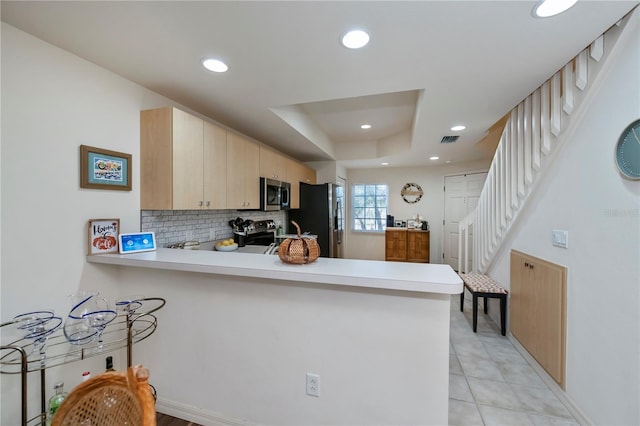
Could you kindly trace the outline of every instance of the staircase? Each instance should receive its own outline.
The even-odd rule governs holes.
[[[626,16],[594,41],[515,107],[509,114],[493,158],[485,183],[475,210],[459,222],[458,272],[463,273],[475,272],[484,273],[488,270],[507,235],[526,205],[529,196],[554,158],[554,154],[565,141],[571,139],[572,127],[580,122],[581,106],[589,101],[589,96],[597,87],[598,76],[607,63],[605,48],[609,51],[614,48],[621,30],[629,16]]]

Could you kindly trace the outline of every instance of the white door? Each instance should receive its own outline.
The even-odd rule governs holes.
[[[459,221],[468,215],[476,206],[487,175],[487,173],[476,173],[445,177],[444,208],[444,228],[443,255],[444,263],[448,263],[454,270],[458,270],[458,227]],[[471,232],[469,236],[470,246],[471,248],[473,239]],[[471,262],[471,250],[469,256]]]

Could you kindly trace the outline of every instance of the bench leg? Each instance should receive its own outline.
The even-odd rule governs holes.
[[[460,311],[463,312],[464,298],[464,294],[465,290],[463,285],[463,290],[461,294],[460,295]]]
[[[477,295],[474,293],[472,293],[473,297],[472,299],[473,301],[473,332],[475,333],[477,330],[477,318],[478,308],[477,303],[478,303],[477,299]]]
[[[484,301],[484,314],[487,314],[488,312],[488,297],[485,296],[483,299]]]
[[[506,318],[507,300],[506,295],[501,295],[500,299],[501,323],[501,332],[502,336],[506,336]]]

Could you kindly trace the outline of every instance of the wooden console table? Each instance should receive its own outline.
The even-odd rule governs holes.
[[[385,234],[385,260],[390,261],[399,261],[425,263],[430,263],[430,235],[428,230],[424,230],[401,228],[387,228]]]

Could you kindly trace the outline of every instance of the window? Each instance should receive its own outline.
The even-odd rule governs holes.
[[[381,232],[385,230],[388,205],[388,185],[384,184],[354,184],[352,187],[352,230],[358,232]]]

